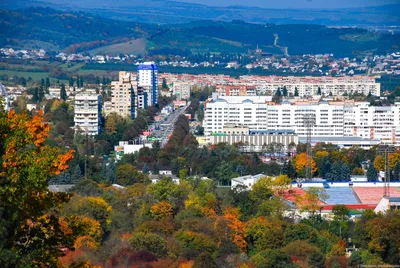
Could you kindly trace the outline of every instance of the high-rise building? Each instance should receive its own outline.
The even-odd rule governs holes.
[[[9,100],[7,91],[5,87],[1,84],[0,85],[0,98],[2,99],[4,107],[2,107],[6,110],[10,109],[9,108]]]
[[[90,135],[98,135],[101,130],[101,126],[102,96],[98,94],[84,93],[78,93],[75,97],[75,117],[74,115],[75,129],[77,131],[81,131]]]
[[[391,143],[400,144],[400,102],[395,103],[394,105],[381,107],[377,106],[372,106],[366,102],[356,102],[352,101],[338,102],[330,102],[322,100],[318,101],[304,101],[290,102],[285,100],[280,104],[271,103],[260,97],[248,96],[238,97],[222,97],[216,98],[206,103],[205,114],[203,124],[206,136],[215,133],[220,133],[226,124],[232,124],[248,126],[251,130],[292,130],[301,137],[306,136],[306,130],[303,123],[304,115],[314,115],[316,119],[316,123],[312,130],[312,136],[327,137],[333,136],[338,137],[360,137],[366,139],[378,139],[384,143]]]
[[[119,71],[119,81],[111,81],[112,96],[111,101],[111,105],[106,106],[112,108],[105,111],[106,116],[112,112],[114,112],[118,114],[123,117],[129,117],[133,119],[135,116],[135,89],[137,85],[136,77],[132,73],[128,73],[124,71]]]
[[[153,62],[145,62],[138,65],[138,76],[137,83],[138,81],[137,87],[138,85],[137,94],[137,100],[138,108],[142,108],[145,109],[149,106],[154,105],[158,102],[158,69],[157,65]]]

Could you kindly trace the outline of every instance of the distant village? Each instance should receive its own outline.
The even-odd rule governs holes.
[[[300,56],[275,56],[264,53],[258,48],[254,53],[243,55],[243,57],[247,57],[246,63],[241,63],[237,60],[232,60],[230,57],[222,58],[212,54],[209,55],[209,60],[196,62],[187,58],[189,57],[173,56],[169,57],[168,60],[155,60],[158,66],[163,66],[187,68],[199,68],[203,67],[214,68],[229,68],[233,69],[244,68],[248,69],[250,73],[252,69],[260,68],[268,71],[272,71],[303,74],[306,73],[314,73],[322,75],[329,75],[340,76],[360,74],[376,75],[389,74],[400,75],[400,52],[383,55],[372,55],[363,57],[353,58],[348,57],[342,58],[337,58],[332,54],[308,54]],[[144,60],[136,55],[131,54],[105,55],[107,54],[91,55],[84,53],[70,54],[62,52],[58,53],[49,52],[43,49],[23,49],[19,50],[11,48],[0,48],[0,58],[25,59],[49,59],[64,62],[78,62],[102,64],[113,63],[127,63],[137,65]]]

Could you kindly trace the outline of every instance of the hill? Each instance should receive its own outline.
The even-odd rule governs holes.
[[[249,49],[254,49],[257,45],[265,51],[274,54],[285,54],[296,55],[326,53],[332,53],[336,56],[353,56],[358,53],[363,52],[382,54],[398,47],[398,35],[381,34],[358,28],[335,28],[310,24],[291,24],[287,25],[265,24],[253,24],[237,20],[229,22],[208,20],[196,21],[184,24],[159,25],[106,19],[81,12],[64,12],[46,8],[35,7],[22,10],[0,10],[0,27],[4,30],[0,31],[0,46],[11,46],[15,48],[37,47],[55,51],[101,53],[120,54],[118,53],[160,55],[178,55],[185,56],[195,53],[247,53]]]
[[[10,10],[0,10],[0,46],[10,45],[18,47],[23,47],[25,43],[30,42],[32,47],[36,41],[39,47],[46,45],[54,49],[67,49],[67,51],[83,51],[97,47],[114,43],[147,36],[156,26],[133,23],[102,18],[81,12],[64,12],[46,8],[28,8],[28,9],[12,11]]]
[[[113,19],[162,24],[179,23],[185,23],[200,20],[216,20],[221,21],[242,20],[247,22],[256,23],[297,24],[316,24],[340,26],[345,25],[368,26],[400,25],[400,19],[399,15],[400,8],[400,4],[396,4],[373,7],[338,9],[281,9],[265,8],[242,6],[212,6],[171,1],[157,0],[148,1],[138,0],[120,0],[111,2],[106,0],[82,0],[78,1],[62,0],[4,0],[0,2],[0,8],[7,9],[25,8],[29,6],[37,6],[46,7],[51,6],[57,9],[68,11],[79,11],[90,12],[97,15],[108,18]]]

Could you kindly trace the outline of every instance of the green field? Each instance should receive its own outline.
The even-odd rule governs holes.
[[[147,39],[143,38],[139,38],[139,39],[130,40],[130,41],[101,47],[88,51],[91,55],[102,54],[112,54],[114,55],[119,53],[128,54],[142,54],[146,52]]]

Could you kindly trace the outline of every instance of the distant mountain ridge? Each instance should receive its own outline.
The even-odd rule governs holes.
[[[358,53],[368,52],[378,54],[383,54],[399,48],[399,35],[393,35],[374,33],[358,28],[330,28],[322,25],[304,24],[290,24],[286,25],[266,24],[253,24],[238,20],[228,22],[209,20],[195,21],[183,24],[162,25],[107,19],[82,12],[65,12],[47,8],[36,7],[22,10],[0,10],[0,42],[0,46],[11,46],[15,48],[43,48],[54,51],[77,52],[94,51],[98,53],[145,53],[151,55],[185,55],[200,53],[246,53],[250,50],[255,49],[257,45],[265,52],[277,55],[295,55],[332,53],[336,56],[353,56]]]
[[[239,20],[254,23],[302,24],[343,25],[373,26],[380,25],[400,25],[400,3],[380,6],[374,6],[362,8],[330,9],[326,10],[320,9],[272,9],[255,7],[239,6],[217,7],[198,4],[170,1],[162,1],[152,0],[148,1],[138,0],[122,0],[116,1],[100,0],[96,1],[92,0],[82,0],[78,1],[62,0],[4,0],[0,2],[0,8],[9,9],[24,8],[30,6],[52,7],[58,9],[68,11],[83,11],[88,12],[108,18],[131,21],[163,24],[182,23],[205,19],[226,21]]]

